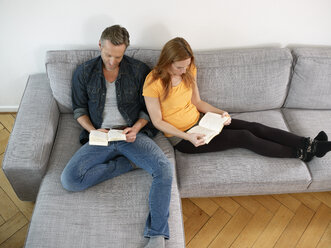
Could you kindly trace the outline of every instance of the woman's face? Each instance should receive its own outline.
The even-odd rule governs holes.
[[[191,63],[191,58],[189,58],[181,61],[177,61],[172,63],[169,68],[169,73],[174,76],[180,76],[186,72],[189,67]]]

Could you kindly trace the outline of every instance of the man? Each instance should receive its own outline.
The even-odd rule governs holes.
[[[70,191],[81,191],[99,183],[135,169],[134,164],[145,170],[154,177],[150,191],[149,214],[145,227],[144,236],[150,238],[146,247],[164,247],[164,238],[169,238],[168,220],[173,168],[169,161],[161,150],[150,137],[154,136],[157,132],[149,121],[142,93],[143,84],[146,76],[150,70],[144,63],[124,55],[126,49],[129,45],[129,35],[126,29],[118,25],[114,25],[105,29],[102,34],[99,43],[101,56],[86,62],[79,66],[74,73],[72,81],[72,96],[74,117],[84,129],[80,136],[80,141],[83,145],[74,155],[65,168],[61,176],[61,181],[64,188]],[[111,128],[121,128],[126,136],[126,141],[109,142],[108,146],[91,146],[87,143],[89,132],[96,129],[106,133]]]

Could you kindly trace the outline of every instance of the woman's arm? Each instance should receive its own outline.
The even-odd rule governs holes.
[[[203,113],[210,112],[217,113],[223,116],[230,116],[226,111],[219,109],[202,100],[201,100],[198,87],[195,79],[193,90],[191,102],[197,107],[198,111]],[[228,125],[231,123],[231,119],[230,117],[228,121],[224,123],[224,125]]]
[[[189,141],[196,146],[199,146],[204,144],[205,143],[203,137],[205,135],[199,134],[189,134],[182,131],[181,131],[172,125],[168,123],[163,120],[162,115],[159,99],[159,98],[154,97],[150,97],[144,96],[145,100],[146,106],[150,116],[152,122],[155,127],[161,131],[178,137]]]

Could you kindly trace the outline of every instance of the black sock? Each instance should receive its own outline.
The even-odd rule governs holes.
[[[319,156],[317,156],[316,152],[317,146],[317,142],[323,141],[321,142],[326,142],[328,141],[328,137],[326,133],[324,131],[320,131],[316,137],[312,141],[309,137],[305,138],[304,139],[304,147],[301,156],[299,156],[297,157],[306,162],[307,162],[311,161],[314,157],[315,155],[318,157],[321,157],[325,155],[329,150],[325,151],[324,145],[322,150],[320,147],[320,151]]]
[[[315,136],[314,140],[323,141],[328,141],[328,137],[326,133],[324,131],[320,131],[316,137]]]
[[[315,147],[316,153],[316,157],[323,157],[327,152],[331,151],[331,142],[327,141],[317,141],[316,144],[316,149]]]

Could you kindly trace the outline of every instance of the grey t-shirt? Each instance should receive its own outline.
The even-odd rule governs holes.
[[[126,126],[127,124],[118,109],[116,95],[116,90],[115,85],[116,79],[115,81],[111,83],[106,81],[106,85],[107,89],[106,99],[103,114],[103,122],[101,126],[101,128],[109,129],[111,128],[115,128],[119,126]]]

